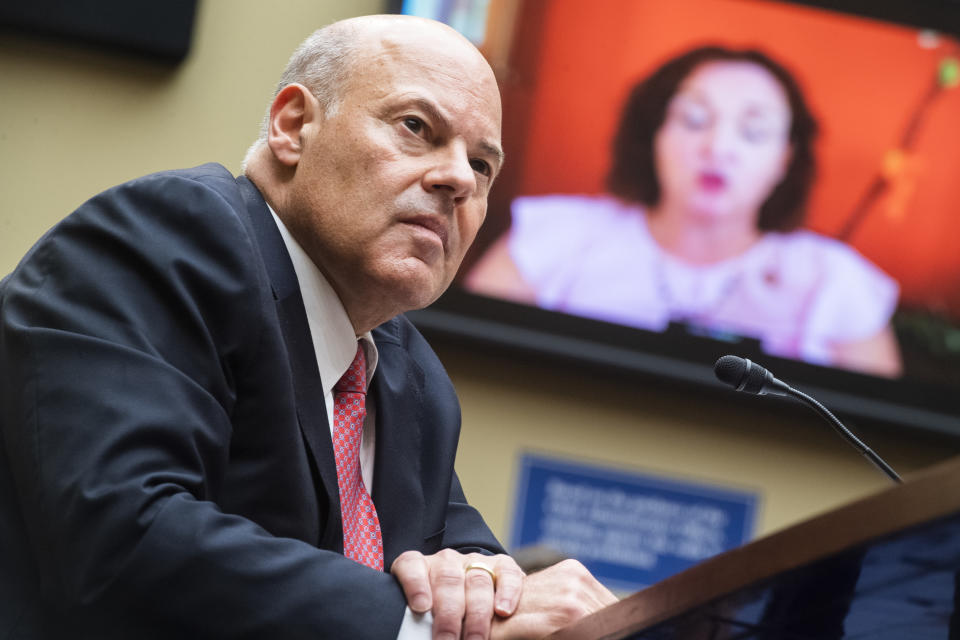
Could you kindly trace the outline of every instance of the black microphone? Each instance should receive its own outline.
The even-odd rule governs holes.
[[[890,479],[897,483],[902,483],[900,476],[881,458],[847,428],[825,407],[815,399],[795,389],[773,376],[768,370],[746,359],[731,355],[727,355],[720,358],[715,364],[714,371],[718,379],[740,391],[758,395],[771,394],[789,396],[799,400],[814,409],[829,422],[836,432],[857,450]]]

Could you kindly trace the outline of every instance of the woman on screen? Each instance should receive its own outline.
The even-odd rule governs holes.
[[[612,167],[607,180],[610,196],[553,195],[517,198],[512,205],[512,227],[479,261],[463,282],[467,290],[550,309],[660,331],[673,321],[697,328],[757,338],[768,353],[885,376],[899,376],[902,361],[889,321],[898,301],[898,285],[848,245],[799,228],[814,172],[812,142],[818,127],[789,71],[762,53],[704,46],[670,60],[634,88],[625,106],[613,147]]]

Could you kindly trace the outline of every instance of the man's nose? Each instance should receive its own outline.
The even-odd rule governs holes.
[[[469,198],[477,187],[476,176],[471,164],[465,146],[461,144],[452,144],[438,150],[433,156],[432,164],[424,176],[424,188],[428,191],[437,191],[445,193],[457,203]]]

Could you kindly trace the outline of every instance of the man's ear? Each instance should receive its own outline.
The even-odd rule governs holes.
[[[300,84],[294,83],[284,87],[276,96],[271,104],[269,125],[267,135],[267,144],[275,157],[281,164],[292,167],[299,162],[302,151],[302,132],[305,124],[313,120],[317,111],[318,104],[316,99],[307,88]]]

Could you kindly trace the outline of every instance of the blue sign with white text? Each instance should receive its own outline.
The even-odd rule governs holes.
[[[522,461],[511,543],[514,549],[529,545],[546,545],[580,561],[607,587],[621,591],[634,591],[663,579],[716,554],[741,545],[751,537],[758,498],[754,493],[724,489],[525,454]]]

